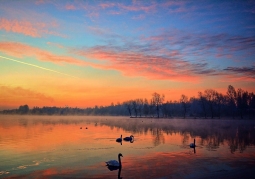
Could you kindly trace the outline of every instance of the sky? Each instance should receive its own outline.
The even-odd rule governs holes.
[[[27,103],[30,108],[36,106],[83,107],[105,106],[124,102],[131,99],[142,98],[150,99],[154,92],[165,95],[165,101],[179,100],[182,94],[191,97],[197,97],[198,92],[208,89],[213,89],[226,95],[228,84],[251,92],[255,92],[255,0],[223,0],[219,1],[211,0],[198,0],[194,1],[182,0],[175,1],[167,0],[142,1],[130,0],[117,1],[83,0],[62,1],[44,0],[14,0],[10,1],[0,0],[0,109],[16,108]]]

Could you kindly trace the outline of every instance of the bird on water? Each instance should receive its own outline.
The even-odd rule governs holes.
[[[121,137],[116,139],[116,142],[122,142],[122,134]]]
[[[129,136],[131,137],[126,137],[122,139],[125,141],[132,141],[134,138],[134,136],[132,135]]]
[[[114,170],[115,169],[121,168],[122,166],[121,162],[121,158],[119,158],[124,156],[120,153],[118,155],[118,161],[114,160],[110,160],[106,162],[106,164],[108,167],[109,169],[109,167]]]
[[[196,147],[195,143],[195,139],[194,138],[194,143],[190,143],[190,148],[195,148]]]

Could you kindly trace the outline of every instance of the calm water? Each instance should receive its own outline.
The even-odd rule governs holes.
[[[0,178],[104,178],[115,178],[122,177],[123,179],[158,178],[254,178],[255,174],[253,170],[255,167],[255,121],[223,120],[213,120],[155,119],[132,119],[125,117],[74,117],[70,116],[66,117],[59,116],[55,117],[43,116],[0,116]],[[111,171],[105,166],[105,161],[117,158],[118,153],[122,153],[122,171],[117,170]],[[134,143],[124,142],[121,144],[114,141],[122,134],[124,138],[126,136],[134,135]],[[189,145],[195,137],[197,146],[194,151]]]

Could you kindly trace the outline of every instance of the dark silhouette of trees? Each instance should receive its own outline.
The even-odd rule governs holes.
[[[142,117],[143,107],[144,103],[143,99],[136,99],[137,106],[137,110],[139,114],[140,117]]]
[[[108,106],[99,106],[89,107],[81,109],[76,107],[74,108],[66,106],[64,107],[55,107],[57,106],[49,107],[48,106],[40,107],[36,106],[30,109],[27,104],[19,106],[19,109],[13,109],[0,111],[0,114],[21,114],[44,115],[105,115],[139,117],[158,117],[170,118],[174,117],[193,118],[206,118],[210,115],[213,118],[231,117],[233,118],[238,117],[238,119],[255,119],[255,96],[254,92],[249,92],[240,88],[236,90],[233,86],[229,85],[225,94],[220,93],[212,89],[207,89],[203,92],[198,92],[198,95],[190,98],[183,94],[179,101],[171,101],[164,102],[165,96],[157,93],[153,93],[151,99],[144,99],[140,98],[128,100],[121,103],[112,103]]]
[[[138,114],[138,107],[137,100],[132,100],[132,109],[134,110],[135,116],[136,118]]]
[[[143,108],[143,113],[146,118],[149,114],[149,104],[147,99],[144,99]]]
[[[167,102],[162,104],[162,113],[163,117],[167,118],[172,117],[171,106],[171,101],[169,102],[168,100]]]
[[[161,95],[155,92],[155,93],[152,94],[152,104],[155,106],[156,110],[157,116],[159,119],[160,113],[159,112],[160,108],[164,101],[165,96],[163,95]]]
[[[22,105],[24,106],[20,106],[18,110],[18,113],[21,114],[28,114],[29,110],[29,106],[27,105]]]
[[[252,91],[252,93],[249,93],[248,104],[248,108],[249,118],[253,117],[251,116],[255,117],[255,95]]]
[[[248,96],[249,98],[248,92],[241,89],[238,89],[236,94],[237,108],[238,108],[241,119],[243,119],[243,114],[246,110],[248,107]]]
[[[223,94],[216,92],[215,96],[216,94],[215,103],[217,107],[218,116],[219,120],[221,118],[221,114],[222,106],[224,103],[225,99],[223,95]]]
[[[211,113],[211,117],[213,120],[214,116],[214,107],[216,100],[216,94],[217,92],[215,90],[211,89],[207,89],[206,91],[205,89],[204,96],[205,98],[209,106],[209,108]]]
[[[132,116],[132,111],[131,113],[132,109],[132,101],[130,100],[131,101],[127,101],[123,103],[127,109],[130,116],[131,118]]]
[[[183,94],[182,93],[180,100],[180,102],[183,108],[183,117],[186,118],[186,115],[188,107],[189,104],[187,103],[189,102],[188,97]]]
[[[206,98],[203,94],[202,92],[198,92],[199,101],[204,115],[204,118],[207,118],[206,101]]]
[[[233,118],[235,117],[236,103],[236,95],[237,95],[234,87],[230,85],[228,87],[227,93],[228,105]]]

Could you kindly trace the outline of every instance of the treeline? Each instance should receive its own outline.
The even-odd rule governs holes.
[[[180,117],[187,118],[185,117],[200,118],[219,118],[223,117],[255,119],[255,96],[253,92],[251,93],[240,88],[236,90],[233,86],[229,85],[226,94],[220,93],[212,89],[208,89],[203,92],[198,92],[197,97],[189,97],[183,94],[181,96],[179,101],[165,101],[165,96],[157,93],[153,93],[151,99],[135,99],[116,104],[112,104],[109,106],[98,106],[81,109],[80,108],[62,107],[33,107],[31,110],[28,105],[21,106],[17,109],[0,111],[3,114],[22,114],[45,115],[108,115],[119,116],[142,117],[162,117],[167,118]]]

